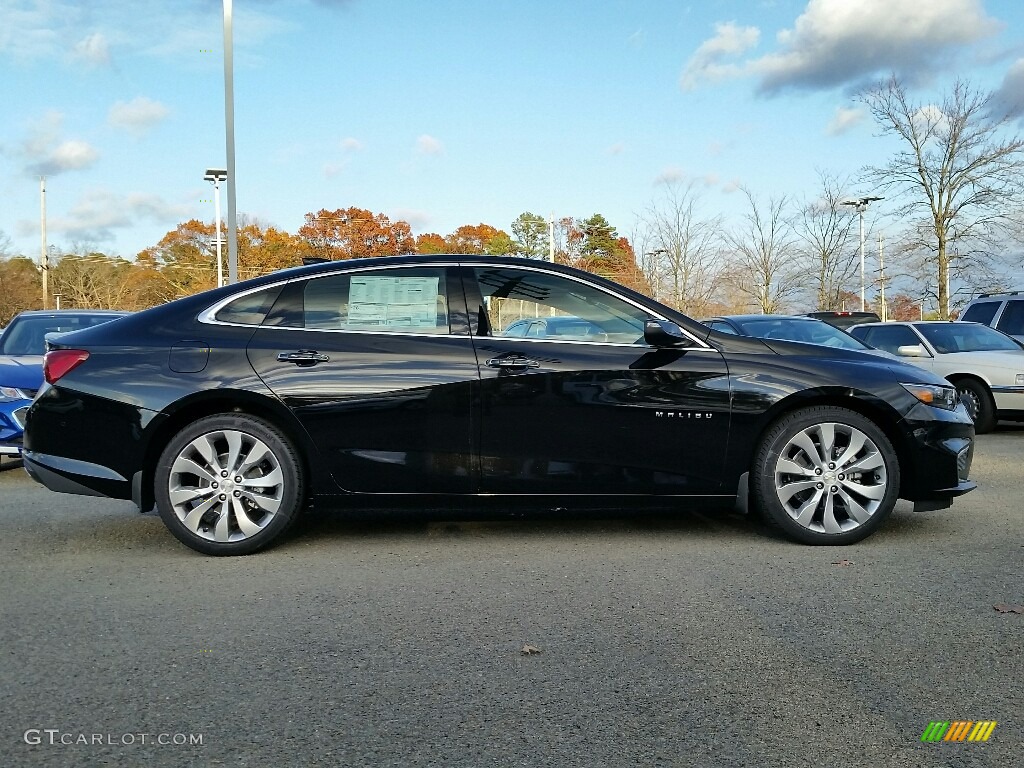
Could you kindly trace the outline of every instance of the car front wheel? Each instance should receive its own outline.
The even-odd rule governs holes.
[[[209,555],[239,555],[252,553],[268,545],[285,531],[299,514],[304,492],[302,467],[292,443],[278,430],[263,420],[247,415],[223,414],[200,419],[182,430],[171,440],[161,455],[155,476],[157,505],[161,518],[172,533],[187,546]]]
[[[900,467],[893,447],[881,429],[861,414],[839,407],[819,406],[799,410],[785,416],[769,429],[756,451],[751,482],[756,507],[766,521],[795,541],[810,544],[838,545],[854,543],[870,535],[892,511],[898,498],[900,479]]]

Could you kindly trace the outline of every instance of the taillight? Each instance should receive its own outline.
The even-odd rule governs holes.
[[[45,380],[51,385],[89,358],[89,352],[75,349],[59,349],[46,352],[43,363],[43,371]]]

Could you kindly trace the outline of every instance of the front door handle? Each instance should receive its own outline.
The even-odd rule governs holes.
[[[277,357],[278,362],[290,362],[302,366],[310,366],[329,361],[329,356],[318,352],[314,350],[299,350],[297,351],[280,352]]]
[[[486,361],[486,365],[493,368],[505,369],[512,368],[535,368],[539,367],[539,362],[519,355],[512,355],[500,357],[491,358]]]

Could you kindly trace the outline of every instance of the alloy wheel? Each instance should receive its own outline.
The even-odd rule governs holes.
[[[262,440],[239,430],[221,429],[200,435],[184,446],[172,462],[168,479],[168,495],[174,514],[185,528],[200,538],[219,543],[238,542],[249,538],[263,531],[282,507],[285,481],[279,458]]]
[[[796,432],[781,451],[774,470],[774,484],[777,497],[792,520],[805,529],[819,533],[836,534],[851,531],[867,523],[879,508],[886,495],[888,479],[885,459],[875,443],[864,432],[848,424],[830,422],[813,425]]]

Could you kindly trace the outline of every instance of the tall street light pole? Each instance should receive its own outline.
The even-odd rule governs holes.
[[[41,258],[40,262],[42,282],[42,297],[44,310],[49,308],[48,281],[49,262],[48,257],[46,233],[46,216],[45,193],[45,176],[40,176],[40,183],[41,227]]]
[[[865,298],[865,244],[864,221],[864,214],[868,206],[872,202],[882,200],[882,197],[863,197],[858,199],[843,201],[841,204],[845,206],[853,206],[859,215],[860,243],[860,297],[861,311],[864,311],[866,307]]]
[[[204,179],[213,183],[215,191],[216,248],[217,268],[217,284],[219,288],[224,285],[222,261],[222,246],[221,223],[220,198],[220,183],[226,180],[227,176],[227,171],[223,169],[210,168],[206,170]]]
[[[227,174],[231,181],[228,187],[228,210],[227,214],[228,240],[229,283],[234,284],[238,280],[237,257],[237,238],[236,195],[237,181],[235,161],[234,130],[233,81],[232,0],[223,0],[224,28],[224,65],[225,99],[226,153]]]

